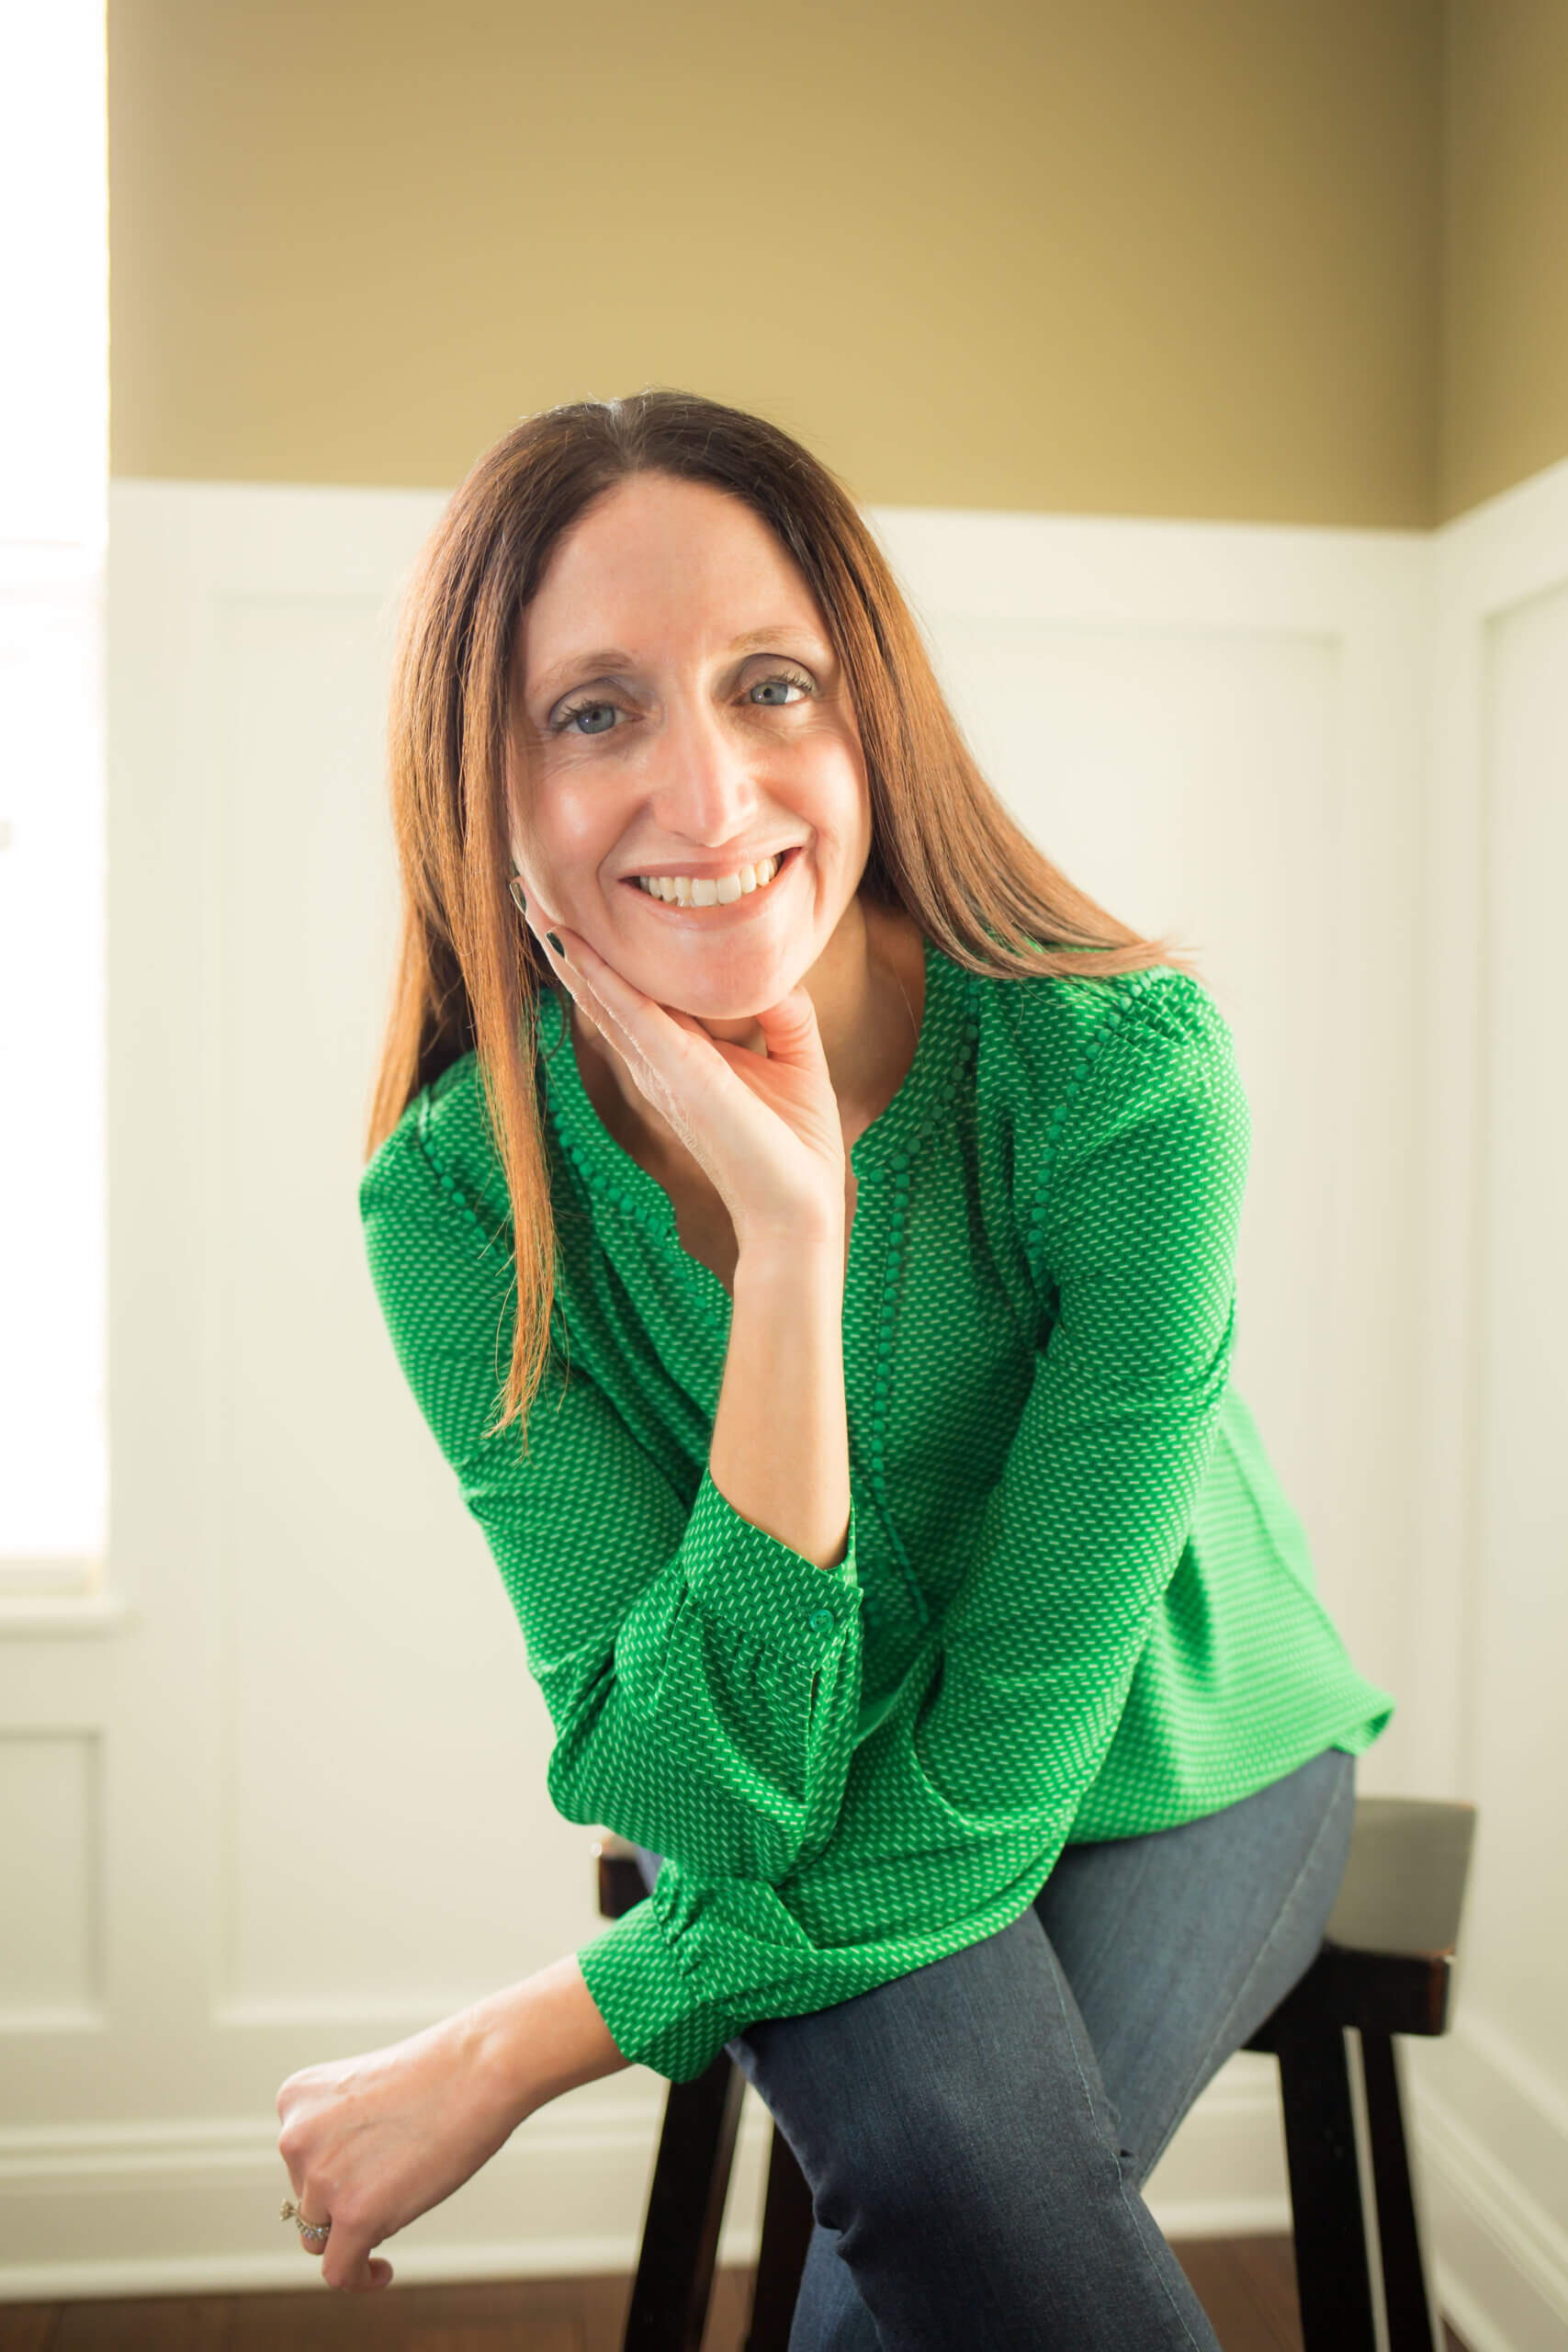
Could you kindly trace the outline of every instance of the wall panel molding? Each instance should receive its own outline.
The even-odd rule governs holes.
[[[1416,1537],[1423,1605],[1412,1615],[1413,1682],[1422,1698],[1414,1747],[1422,1789],[1477,1803],[1478,1831],[1453,2032],[1415,2054],[1439,2271],[1454,2322],[1478,2351],[1561,2344],[1568,2312],[1568,2040],[1561,2012],[1561,1951],[1568,1923],[1558,1793],[1568,1772],[1568,1736],[1554,1686],[1568,1629],[1568,1514],[1558,1465],[1568,1398],[1560,1339],[1568,1305],[1568,1246],[1560,1208],[1568,1116],[1562,1018],[1555,999],[1568,831],[1568,468],[1561,465],[1463,516],[1437,536],[1423,854],[1423,1264],[1416,1351]]]

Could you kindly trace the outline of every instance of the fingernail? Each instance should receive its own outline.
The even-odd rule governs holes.
[[[554,932],[547,932],[546,937],[550,946],[558,956],[564,953],[560,940]]]

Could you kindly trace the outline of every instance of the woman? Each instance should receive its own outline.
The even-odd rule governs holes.
[[[784,2128],[812,2188],[817,2220],[791,2342],[796,2352],[1216,2344],[1139,2190],[1184,2112],[1312,1960],[1344,1868],[1357,1756],[1387,1724],[1393,1702],[1355,1672],[1319,1602],[1303,1536],[1229,1376],[1249,1120],[1226,1022],[1193,971],[1071,887],[1012,820],[967,753],[886,564],[841,485],[798,444],[764,421],[686,394],[655,391],[530,417],[485,455],[446,511],[406,607],[391,726],[394,808],[406,892],[401,969],[360,1196],[370,1265],[400,1362],[505,1578],[556,1733],[547,1786],[564,1816],[636,1841],[650,1897],[573,1955],[391,2049],[291,2075],[277,2100],[302,2234],[336,2287],[386,2284],[371,2248],[460,2184],[548,2098],[633,2062],[685,2081],[728,2047]]]

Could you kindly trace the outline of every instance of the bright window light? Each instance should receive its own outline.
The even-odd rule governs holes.
[[[0,370],[0,537],[10,542],[75,546],[101,555],[106,533],[107,453],[107,300],[106,38],[104,7],[70,0],[0,0],[0,335],[6,353]]]
[[[107,1507],[104,824],[101,631],[107,495],[107,206],[105,7],[75,0],[0,0],[0,1591],[87,1590],[100,1582]]]

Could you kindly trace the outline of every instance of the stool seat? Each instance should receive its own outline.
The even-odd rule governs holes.
[[[1474,1830],[1475,1810],[1469,1805],[1422,1800],[1359,1797],[1347,1866],[1318,1956],[1293,1993],[1313,2001],[1343,2026],[1388,2034],[1439,2035],[1447,2029],[1452,1971]],[[1257,2038],[1247,2047],[1269,2048]]]
[[[1245,2046],[1279,2059],[1304,2352],[1376,2352],[1369,2245],[1374,2224],[1363,2203],[1346,2034],[1354,2030],[1359,2045],[1388,2352],[1438,2352],[1404,2130],[1396,2035],[1441,2035],[1450,2024],[1454,1962],[1477,1815],[1468,1804],[1359,1796],[1343,1881],[1314,1961]],[[671,2085],[623,2344],[631,2352],[700,2352],[746,2079],[723,2050],[694,2082]],[[774,2125],[748,2352],[784,2352],[813,2222],[810,2192],[788,2143]],[[616,1919],[648,1898],[633,1844],[608,1831],[594,1842],[599,1914]]]

